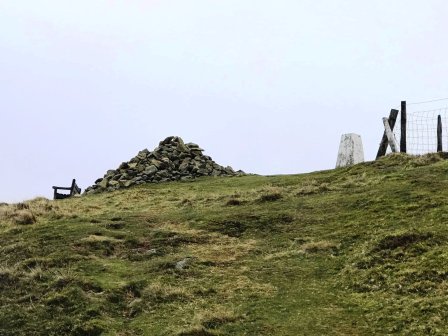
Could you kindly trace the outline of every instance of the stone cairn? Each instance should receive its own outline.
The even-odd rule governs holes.
[[[191,143],[184,144],[183,140],[179,137],[171,136],[160,142],[158,147],[151,152],[146,149],[141,151],[133,158],[128,162],[124,162],[115,170],[108,170],[103,178],[96,179],[95,184],[86,189],[84,193],[89,194],[115,190],[145,183],[155,183],[180,180],[190,180],[202,176],[238,176],[246,174],[242,171],[235,171],[229,166],[224,168],[213,161],[210,156],[203,155],[203,150],[197,144]]]

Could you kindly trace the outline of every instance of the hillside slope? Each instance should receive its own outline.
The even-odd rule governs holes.
[[[54,202],[38,198],[22,204],[0,206],[0,335],[333,335],[448,335],[448,163],[436,155],[414,158],[403,155],[393,155],[378,161],[341,169],[298,175],[264,177],[256,176],[203,178],[196,181],[143,185],[129,189]]]

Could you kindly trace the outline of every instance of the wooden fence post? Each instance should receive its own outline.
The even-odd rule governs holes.
[[[441,152],[443,151],[442,140],[442,124],[441,115],[438,115],[437,126],[437,152]]]
[[[388,144],[388,138],[386,132],[385,130],[377,153],[376,159],[377,159],[385,155],[387,150]],[[396,121],[399,111],[395,109],[390,110],[389,120],[389,124],[391,131],[393,131]]]
[[[385,128],[385,132],[387,136],[389,145],[390,145],[392,152],[396,153],[397,151],[398,153],[398,145],[395,138],[393,133],[390,127],[388,118],[385,118],[384,116],[383,120],[384,128]]]
[[[401,104],[401,131],[400,148],[400,152],[405,153],[407,152],[406,133],[407,114],[406,107],[406,101],[402,101]]]

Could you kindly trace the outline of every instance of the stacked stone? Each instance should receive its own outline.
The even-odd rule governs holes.
[[[183,140],[179,137],[171,136],[160,142],[158,147],[151,152],[146,149],[139,152],[137,156],[133,158],[128,162],[124,162],[115,170],[108,170],[103,178],[96,179],[95,184],[86,189],[84,193],[88,194],[115,190],[145,183],[155,183],[180,180],[187,180],[202,176],[232,176],[245,175],[242,171],[235,171],[229,166],[224,168],[213,161],[211,157],[203,155],[203,150],[197,144],[191,143],[184,144]]]

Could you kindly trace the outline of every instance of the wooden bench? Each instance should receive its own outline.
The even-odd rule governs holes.
[[[81,193],[81,188],[78,187],[75,179],[73,179],[71,187],[59,187],[55,186],[51,187],[54,189],[54,199],[64,199]],[[67,194],[58,193],[58,190],[69,190],[70,192],[71,193]]]

